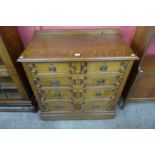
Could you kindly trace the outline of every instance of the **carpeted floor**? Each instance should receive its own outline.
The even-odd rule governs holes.
[[[145,103],[129,104],[124,110],[120,110],[117,106],[116,112],[116,116],[115,119],[107,120],[76,120],[56,121],[42,121],[39,116],[39,112],[37,113],[14,113],[6,112],[8,113],[1,112],[0,115],[0,128],[6,129],[11,128],[31,128],[29,129],[37,128],[42,129],[46,128],[55,129],[105,129],[127,129],[138,128],[136,129],[147,128],[155,128],[155,103]]]

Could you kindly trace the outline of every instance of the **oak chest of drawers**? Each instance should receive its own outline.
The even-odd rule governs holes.
[[[43,120],[64,119],[96,119],[113,118],[115,114],[115,108],[119,99],[134,60],[138,59],[136,55],[133,52],[119,36],[118,30],[112,29],[98,29],[96,30],[73,30],[41,31],[36,31],[33,41],[28,46],[18,60],[18,61],[22,62],[26,73],[39,105],[41,112],[41,117]]]

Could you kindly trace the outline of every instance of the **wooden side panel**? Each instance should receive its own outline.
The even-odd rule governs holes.
[[[147,56],[146,52],[148,48],[151,41],[155,34],[155,27],[153,26],[140,26],[142,27],[138,27],[136,31],[135,36],[132,42],[131,47],[140,58],[140,60],[135,62],[133,66],[130,74],[126,83],[125,88],[123,92],[123,97],[126,103],[132,100],[132,102],[141,101],[146,101],[146,98],[143,98],[142,100],[142,96],[138,99],[138,97],[134,99],[135,98],[131,95],[134,95],[134,90],[137,89],[137,90],[140,88],[136,88],[140,86],[139,81],[140,76],[138,75],[142,74],[139,72],[143,72],[142,70],[144,67],[144,72],[147,71],[147,72],[151,70],[151,68],[155,68],[153,66],[154,62],[153,59],[147,58]],[[144,84],[142,89],[141,87],[142,90],[145,89],[145,85]],[[122,109],[123,108],[125,104],[124,102],[124,105],[121,105]],[[138,93],[142,95],[142,94],[140,92]],[[150,60],[150,61],[147,60],[151,59]],[[147,98],[148,100],[150,99],[148,98]],[[149,82],[151,82],[150,80]]]
[[[126,81],[127,79],[133,64],[133,61],[129,61],[128,64],[128,66],[124,74],[124,75],[121,86],[120,87],[118,91],[117,96],[115,100],[115,103],[116,105],[121,95],[123,90],[126,83]]]
[[[37,89],[33,80],[33,77],[30,71],[30,68],[28,67],[28,63],[23,63],[23,66],[25,71],[30,84],[34,94],[38,103],[41,109],[42,106],[41,103],[41,100]]]
[[[135,85],[134,85],[130,94],[129,98],[135,99],[138,98],[142,99],[142,98],[146,99],[153,98],[155,99],[155,73],[147,72],[143,73],[139,73],[135,82]]]

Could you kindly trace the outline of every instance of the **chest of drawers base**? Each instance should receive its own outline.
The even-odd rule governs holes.
[[[76,113],[77,114],[69,113],[64,114],[60,113],[51,113],[41,112],[41,116],[40,114],[41,119],[46,121],[51,120],[98,120],[107,119],[111,119],[115,117],[115,113],[114,111],[108,112],[109,111],[105,112],[107,111],[103,112],[99,113],[100,112],[92,113],[83,113],[85,114],[79,113],[80,114]]]

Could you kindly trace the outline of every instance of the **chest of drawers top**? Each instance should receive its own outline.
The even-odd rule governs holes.
[[[119,31],[116,29],[92,29],[90,30],[64,30],[36,31],[34,37],[34,38],[31,42],[27,47],[18,60],[20,62],[50,62],[71,61],[94,61],[117,60],[134,60],[138,59],[138,58],[125,42],[121,39],[119,35]]]

